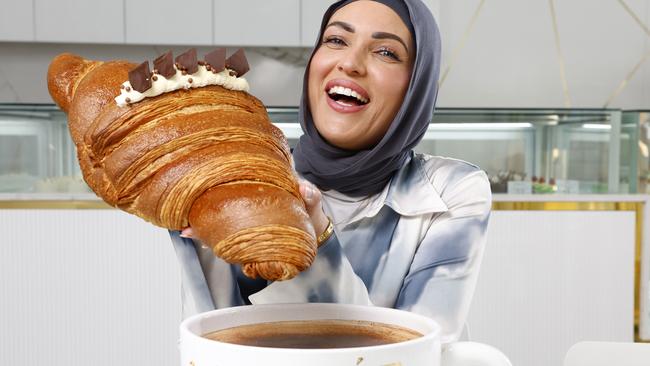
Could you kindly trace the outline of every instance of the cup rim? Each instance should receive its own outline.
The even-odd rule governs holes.
[[[401,347],[423,343],[440,341],[440,327],[436,321],[428,317],[403,310],[375,306],[329,303],[292,303],[290,304],[269,304],[247,305],[218,309],[194,315],[182,321],[180,325],[180,335],[181,343],[187,341],[207,347],[216,343],[221,347],[229,348],[236,352],[245,350],[252,351],[279,353],[339,353],[389,349],[395,347]],[[206,338],[194,331],[194,328],[200,327],[201,323],[216,316],[231,315],[238,312],[245,317],[246,313],[258,311],[258,309],[269,311],[278,310],[291,314],[297,309],[308,309],[313,310],[320,309],[334,314],[338,311],[352,310],[359,311],[370,311],[380,314],[393,315],[397,314],[401,317],[409,319],[423,328],[429,329],[423,336],[407,341],[379,345],[356,347],[317,349],[264,347],[227,343]],[[399,324],[391,323],[389,317],[386,321],[380,321],[385,324],[403,326]],[[318,317],[312,320],[327,320],[335,318],[331,317]],[[348,319],[344,318],[341,320],[365,320],[363,319]],[[244,323],[240,325],[253,324],[257,322]],[[287,321],[292,321],[291,317],[287,317]],[[269,321],[283,321],[275,319]]]

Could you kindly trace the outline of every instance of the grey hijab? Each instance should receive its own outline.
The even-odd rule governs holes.
[[[402,104],[383,138],[373,147],[366,150],[354,151],[345,150],[334,146],[325,141],[315,128],[308,102],[308,89],[307,80],[309,72],[309,65],[305,72],[302,97],[299,112],[303,133],[293,153],[296,170],[308,180],[324,190],[332,189],[353,196],[371,195],[382,190],[396,172],[409,158],[413,149],[422,138],[432,117],[438,90],[441,42],[438,27],[430,11],[421,0],[385,0],[380,2],[392,8],[404,20],[404,3],[406,6],[411,25],[405,22],[414,34],[416,53],[411,79]],[[337,2],[330,6],[324,15],[316,45],[311,57],[320,45],[323,31],[333,13],[351,1],[344,0]]]

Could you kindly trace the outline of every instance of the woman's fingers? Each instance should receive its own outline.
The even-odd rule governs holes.
[[[188,238],[192,239],[194,234],[193,231],[194,230],[190,227],[187,227],[181,231],[180,236],[184,238]]]
[[[321,199],[322,197],[319,189],[311,183],[305,180],[300,180],[299,185],[300,192],[303,198],[308,213],[310,217],[317,236],[326,229],[329,223],[329,219],[323,212]]]
[[[300,182],[300,192],[306,205],[306,207],[310,215],[316,210],[321,208],[321,194],[319,190],[311,183],[302,179]]]

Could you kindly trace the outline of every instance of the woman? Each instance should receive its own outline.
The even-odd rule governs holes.
[[[469,307],[482,256],[491,201],[489,184],[484,173],[474,166],[458,160],[414,154],[412,149],[422,138],[432,115],[436,97],[440,58],[440,41],[437,27],[429,10],[420,0],[338,1],[325,12],[318,43],[306,70],[300,113],[303,134],[294,152],[295,168],[304,179],[300,188],[317,233],[321,233],[317,257],[311,267],[291,280],[268,284],[264,281],[246,279],[237,266],[229,266],[195,243],[200,263],[183,265],[185,278],[205,276],[208,288],[187,290],[184,305],[193,305],[192,312],[249,303],[331,302],[367,304],[408,310],[434,318],[442,326],[442,342],[455,341],[461,333]],[[186,244],[191,241],[172,232],[173,241]],[[182,236],[191,236],[191,229],[185,229]]]

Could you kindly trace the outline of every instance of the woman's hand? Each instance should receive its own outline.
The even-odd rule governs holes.
[[[314,227],[316,236],[318,236],[326,230],[329,223],[329,219],[323,212],[321,199],[322,197],[320,190],[311,183],[305,180],[300,180],[299,185],[299,189],[305,203],[306,208]],[[181,231],[180,237],[193,238],[194,234],[191,227],[187,227]]]
[[[322,197],[320,190],[310,182],[301,179],[299,183],[299,189],[305,203],[306,208],[312,222],[317,237],[327,229],[329,223],[329,219],[323,211],[321,199]]]

